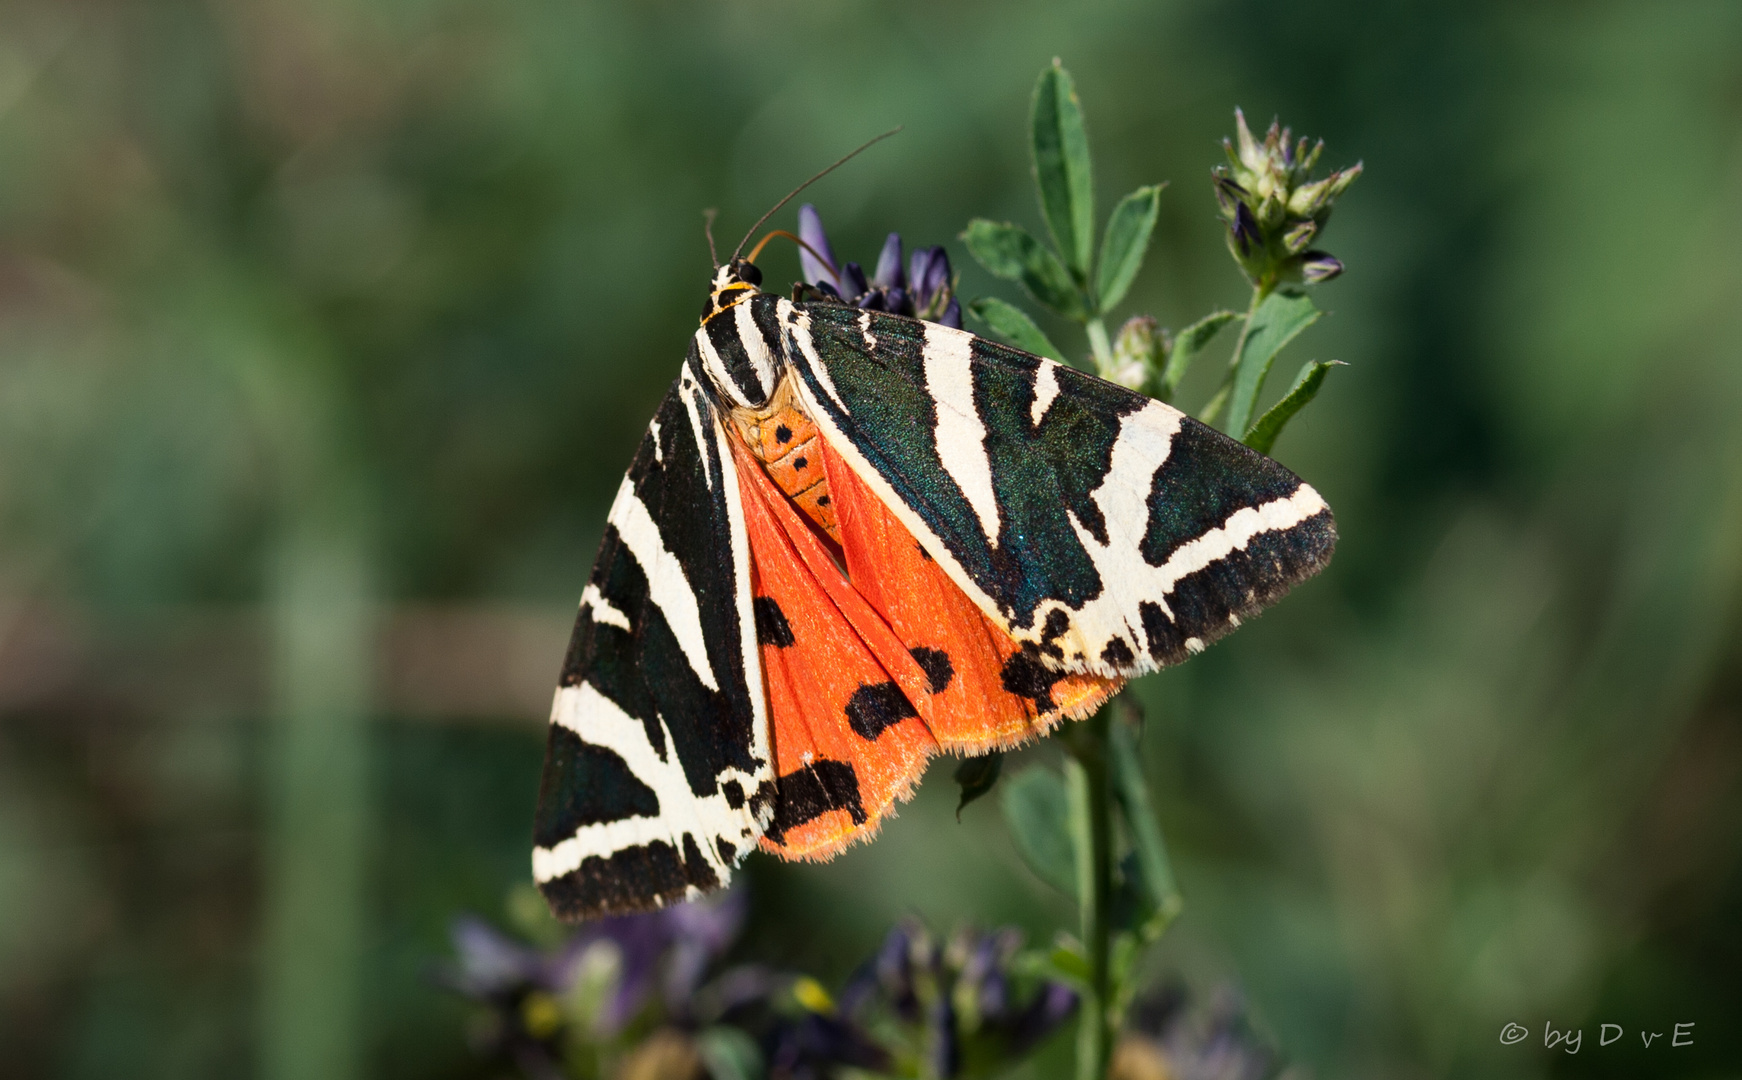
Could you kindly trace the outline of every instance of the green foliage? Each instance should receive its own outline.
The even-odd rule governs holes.
[[[1286,395],[1253,424],[1243,438],[1247,445],[1261,453],[1268,454],[1277,436],[1289,420],[1315,398],[1330,369],[1337,366],[1346,366],[1337,361],[1309,363],[1303,366],[1294,384]]]
[[[994,750],[982,755],[963,759],[956,768],[954,778],[960,791],[960,797],[956,811],[958,822],[963,809],[991,791],[999,778],[1004,755],[1001,751]]]
[[[995,333],[1020,349],[1059,362],[1066,362],[1063,354],[1024,311],[996,297],[985,297],[968,304],[968,313],[984,323]]]
[[[1116,206],[1108,222],[1097,271],[1095,292],[1101,312],[1111,310],[1121,302],[1140,269],[1159,214],[1160,196],[1164,183],[1140,188],[1124,197]]]
[[[1213,170],[1217,200],[1228,227],[1226,236],[1230,252],[1257,290],[1264,294],[1287,282],[1320,283],[1343,273],[1341,260],[1309,246],[1320,240],[1336,200],[1364,170],[1360,163],[1315,181],[1311,174],[1324,148],[1322,140],[1310,147],[1304,137],[1295,142],[1290,130],[1273,121],[1261,142],[1253,137],[1240,110],[1235,109],[1236,140],[1223,139],[1228,163]]]
[[[1182,330],[1173,338],[1156,397],[1169,402],[1194,361],[1224,327],[1240,317],[1235,311],[1216,311]]]
[[[1031,141],[1035,179],[1045,220],[1064,262],[1079,285],[1087,282],[1092,259],[1094,217],[1092,173],[1083,115],[1071,77],[1056,57],[1036,81],[1031,116]]]
[[[1042,880],[1067,896],[1077,896],[1077,857],[1070,825],[1070,805],[1063,778],[1054,770],[1043,767],[1032,767],[1015,774],[1004,783],[1000,796],[1004,819],[1017,849],[1027,866]]]
[[[1316,396],[1324,376],[1307,371],[1287,399],[1254,421],[1268,374],[1279,352],[1323,315],[1299,285],[1277,289],[1279,279],[1323,281],[1342,273],[1342,263],[1305,245],[1320,238],[1334,201],[1362,171],[1358,165],[1320,181],[1307,181],[1319,149],[1308,152],[1302,139],[1299,159],[1285,158],[1289,133],[1273,125],[1263,144],[1255,141],[1236,110],[1240,149],[1227,142],[1234,177],[1253,185],[1251,191],[1226,174],[1218,174],[1216,193],[1229,223],[1230,249],[1253,283],[1252,300],[1244,317],[1230,311],[1215,311],[1175,334],[1157,333],[1155,320],[1144,315],[1128,319],[1117,340],[1110,339],[1102,318],[1125,298],[1143,264],[1159,214],[1163,183],[1141,187],[1122,198],[1109,218],[1097,263],[1091,243],[1093,220],[1092,171],[1082,109],[1069,74],[1056,58],[1037,81],[1031,116],[1031,144],[1038,197],[1056,252],[1018,224],[974,218],[960,236],[972,256],[995,277],[1019,283],[1033,301],[1084,327],[1097,375],[1171,402],[1191,365],[1223,328],[1238,320],[1241,326],[1224,382],[1200,412],[1211,423],[1226,414],[1224,429],[1267,453],[1290,419]],[[1065,355],[1026,314],[1001,299],[989,297],[970,302],[968,310],[1000,337],[1033,354],[1060,361]],[[1252,244],[1270,244],[1283,253],[1259,267]],[[1284,228],[1271,243],[1252,230]]]
[[[990,272],[1004,279],[1019,282],[1035,301],[1070,318],[1081,320],[1089,317],[1090,309],[1083,291],[1056,254],[1020,226],[975,218],[961,236],[971,253]]]
[[[1121,199],[1109,220],[1098,263],[1095,257],[1092,170],[1082,110],[1069,74],[1056,58],[1037,81],[1031,113],[1031,147],[1037,194],[1056,252],[1019,225],[974,218],[961,236],[971,255],[994,276],[1019,283],[1034,301],[1071,320],[1085,325],[1095,367],[1103,377],[1114,378],[1115,357],[1102,319],[1123,299],[1142,264],[1158,215],[1161,184],[1143,186]]]
[[[1266,453],[1289,420],[1316,397],[1329,365],[1309,365],[1286,398],[1251,424],[1269,372],[1280,351],[1322,316],[1301,288],[1276,288],[1284,273],[1308,281],[1327,280],[1343,271],[1340,261],[1305,246],[1319,235],[1334,199],[1360,173],[1359,166],[1317,184],[1306,183],[1319,150],[1291,158],[1287,131],[1274,125],[1260,149],[1236,110],[1240,150],[1228,149],[1240,182],[1218,172],[1215,192],[1230,226],[1230,250],[1254,286],[1246,314],[1215,311],[1170,336],[1152,316],[1132,316],[1110,341],[1102,315],[1125,298],[1143,263],[1158,218],[1162,185],[1145,186],[1121,199],[1110,216],[1097,265],[1089,241],[1093,220],[1092,175],[1081,107],[1068,74],[1056,58],[1038,79],[1031,120],[1035,179],[1044,216],[1061,257],[1018,225],[974,218],[962,235],[971,254],[996,277],[1020,283],[1034,301],[1083,326],[1098,375],[1170,401],[1195,360],[1225,326],[1241,322],[1224,381],[1201,412],[1207,423],[1227,409],[1226,430]],[[1159,938],[1183,906],[1136,751],[1136,726],[1110,720],[1112,707],[1064,733],[1069,755],[1061,776],[1044,767],[1027,769],[1005,787],[1005,818],[1019,852],[1038,876],[1077,901],[1086,999],[1078,1040],[1077,1080],[1100,1080],[1106,1073],[1123,1011],[1136,991],[1132,975],[1143,947]],[[1004,338],[1054,360],[1062,354],[1024,313],[995,297],[970,302],[969,311]],[[968,778],[958,771],[964,806],[996,781],[996,765],[988,778],[978,766]],[[1266,243],[1285,249],[1279,260],[1266,253]],[[1295,231],[1279,238],[1269,235],[1284,224]],[[1092,289],[1086,269],[1097,266]]]
[[[1280,351],[1323,315],[1302,292],[1278,291],[1264,298],[1248,317],[1231,362],[1232,382],[1224,430],[1236,438],[1244,438],[1274,360]]]
[[[1145,942],[1157,940],[1184,906],[1177,889],[1171,863],[1153,806],[1137,745],[1137,730],[1142,721],[1141,713],[1136,715],[1133,722],[1118,721],[1110,725],[1109,742],[1112,787],[1133,849],[1132,872],[1128,876],[1141,902],[1130,927]]]
[[[761,1050],[753,1039],[739,1028],[727,1025],[713,1025],[698,1032],[695,1038],[696,1049],[712,1080],[761,1080],[765,1075],[765,1067]]]

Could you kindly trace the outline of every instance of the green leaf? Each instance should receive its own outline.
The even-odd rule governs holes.
[[[1059,942],[1047,956],[1047,963],[1051,974],[1063,981],[1074,985],[1079,988],[1086,988],[1089,984],[1091,974],[1088,962],[1081,951],[1081,947],[1074,942]]]
[[[1027,314],[1020,309],[998,298],[989,297],[973,301],[968,306],[969,313],[1011,344],[1027,352],[1060,362],[1067,362],[1061,352]]]
[[[716,1025],[704,1029],[697,1034],[695,1041],[697,1052],[710,1077],[716,1080],[760,1080],[764,1073],[763,1057],[755,1040],[738,1028],[727,1025]]]
[[[954,778],[960,789],[960,797],[956,814],[959,823],[962,810],[968,805],[989,793],[999,778],[1003,756],[1001,751],[995,750],[983,755],[963,759],[956,768]]]
[[[1275,357],[1285,346],[1322,315],[1303,292],[1277,291],[1266,298],[1253,315],[1251,325],[1246,328],[1230,394],[1228,418],[1224,430],[1238,438],[1247,431],[1258,398]]]
[[[1068,800],[1068,823],[1075,863],[1076,894],[1080,912],[1084,915],[1083,934],[1086,941],[1091,939],[1090,924],[1104,917],[1098,908],[1106,899],[1098,895],[1092,819],[1095,811],[1088,774],[1082,762],[1073,757],[1067,757],[1063,763],[1066,795]]]
[[[1086,284],[1092,253],[1094,216],[1090,159],[1082,112],[1071,77],[1056,57],[1037,81],[1031,113],[1032,147],[1036,180],[1045,219],[1060,253],[1079,284]]]
[[[1174,339],[1161,382],[1161,400],[1170,400],[1191,364],[1222,328],[1237,318],[1239,313],[1231,311],[1217,311],[1182,330]]]
[[[1049,767],[1035,766],[1018,773],[1003,784],[1001,803],[1007,826],[1019,853],[1033,872],[1044,881],[1074,899],[1077,894],[1076,854],[1069,827],[1069,802],[1063,778]]]
[[[1051,946],[1046,948],[1022,949],[1011,958],[1007,967],[1008,972],[1024,980],[1047,979],[1064,982],[1080,988],[1086,986],[1088,974],[1087,961],[1078,942],[1067,933],[1060,932]]]
[[[1054,253],[1020,226],[974,218],[961,236],[970,252],[989,272],[1001,278],[1019,282],[1036,301],[1076,321],[1085,321],[1089,315],[1080,289]]]
[[[1141,187],[1125,197],[1117,204],[1109,220],[1098,263],[1095,294],[1099,311],[1104,313],[1115,307],[1124,297],[1143,262],[1159,212],[1159,198],[1163,185]]]
[[[1110,725],[1109,735],[1111,783],[1123,815],[1136,863],[1136,884],[1145,903],[1146,913],[1136,929],[1147,940],[1155,940],[1178,913],[1182,905],[1161,831],[1149,798],[1148,788],[1131,725],[1120,721]]]
[[[1249,447],[1268,455],[1277,437],[1292,417],[1313,400],[1321,387],[1329,370],[1335,366],[1347,366],[1338,361],[1309,363],[1303,366],[1293,386],[1285,396],[1253,424],[1243,440]]]

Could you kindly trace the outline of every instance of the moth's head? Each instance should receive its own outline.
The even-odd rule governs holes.
[[[715,272],[698,331],[694,335],[692,356],[699,364],[702,376],[713,388],[722,404],[732,408],[761,408],[771,397],[780,377],[783,346],[769,307],[776,302],[757,288],[763,278],[758,268],[748,259],[735,258]]]
[[[705,324],[716,315],[755,295],[762,280],[762,273],[754,263],[742,258],[735,258],[728,263],[718,268],[711,281],[710,293],[704,305],[700,320]]]

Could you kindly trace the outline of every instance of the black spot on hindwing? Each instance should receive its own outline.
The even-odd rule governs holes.
[[[758,596],[753,599],[753,609],[758,643],[784,648],[794,644],[795,639],[790,626],[777,602],[772,597]]]
[[[1057,682],[1066,677],[1066,673],[1049,670],[1040,660],[1034,646],[1026,645],[1006,660],[1001,672],[1001,685],[1006,692],[1031,699],[1038,714],[1052,713],[1057,707],[1051,694],[1052,688]]]
[[[862,738],[873,741],[886,729],[904,720],[918,715],[900,687],[891,680],[883,683],[861,685],[850,697],[844,711],[850,726]]]
[[[869,819],[862,805],[856,773],[851,763],[822,758],[779,778],[773,820],[764,834],[777,843],[783,842],[785,832],[814,820],[832,810],[845,810],[855,824],[863,824]]]
[[[935,695],[945,691],[954,677],[953,665],[947,653],[942,650],[920,646],[910,649],[910,653],[927,676],[930,691]]]

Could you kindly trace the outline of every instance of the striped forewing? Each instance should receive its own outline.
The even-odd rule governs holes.
[[[735,863],[755,844],[772,809],[773,775],[764,692],[751,608],[749,555],[738,483],[721,417],[687,363],[663,401],[616,495],[594,570],[585,589],[553,709],[534,837],[534,876],[556,913],[567,918],[658,906],[725,884]]]
[[[1322,497],[1281,465],[1161,402],[1059,364],[938,324],[829,304],[795,305],[781,301],[790,361],[800,373],[800,391],[821,427],[851,466],[933,553],[975,603],[1051,666],[1130,676],[1180,662],[1326,565],[1335,543],[1335,523]]]

